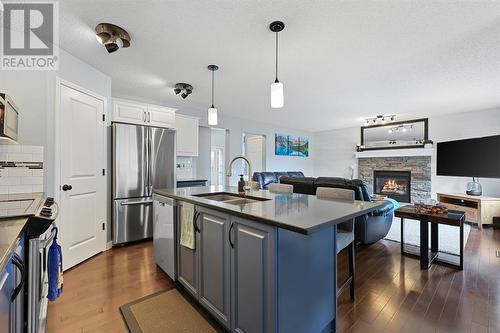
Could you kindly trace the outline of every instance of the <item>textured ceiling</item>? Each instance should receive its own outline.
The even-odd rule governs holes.
[[[191,0],[187,1],[60,0],[60,29],[61,47],[112,77],[114,94],[156,101],[167,105],[205,110],[210,104],[210,73],[205,67],[214,62],[222,67],[216,74],[216,105],[221,113],[239,117],[260,120],[288,127],[313,131],[361,125],[361,118],[382,114],[397,114],[400,119],[500,107],[500,1],[278,1]],[[123,26],[132,36],[132,46],[109,55],[95,40],[93,29],[99,22],[108,22]],[[283,20],[287,26],[280,36],[280,79],[285,85],[285,108],[270,109],[270,85],[274,78],[274,35],[268,29],[268,24],[275,19]],[[194,86],[194,92],[185,101],[173,94],[171,88],[177,82],[188,82]]]

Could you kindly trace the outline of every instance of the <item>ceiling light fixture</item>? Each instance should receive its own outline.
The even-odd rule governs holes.
[[[214,65],[209,65],[208,68],[212,73],[211,97],[211,106],[208,110],[208,125],[211,126],[216,126],[218,123],[218,112],[214,105],[214,89],[215,83],[214,76],[214,72],[218,70],[220,66]]]
[[[181,97],[184,99],[192,93],[193,89],[193,88],[190,84],[184,83],[176,83],[173,90],[176,96],[182,92]]]
[[[113,24],[107,23],[99,23],[95,28],[97,41],[101,44],[104,45],[108,53],[112,53],[116,51],[120,48],[126,48],[130,46],[130,42],[131,38],[127,31],[120,27]]]
[[[395,119],[395,115],[377,115],[376,117],[368,118],[365,119],[365,123],[367,127],[368,126],[374,125],[378,123],[385,124],[390,121],[391,122],[393,122]]]
[[[282,21],[274,21],[269,26],[270,30],[276,34],[275,43],[276,41],[276,47],[275,54],[276,58],[275,67],[275,81],[271,85],[271,108],[282,108],[284,105],[284,101],[283,84],[278,79],[278,58],[279,44],[278,33],[284,29],[285,25]]]

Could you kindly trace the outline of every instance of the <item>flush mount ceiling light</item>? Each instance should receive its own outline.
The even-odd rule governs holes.
[[[176,83],[173,92],[177,95],[181,93],[182,91],[181,97],[184,99],[188,96],[193,92],[193,88],[190,84],[184,83]]]
[[[120,27],[113,24],[107,23],[99,23],[95,28],[97,41],[101,44],[104,45],[108,53],[112,53],[116,51],[120,48],[126,48],[130,46],[130,37],[127,31]]]
[[[211,97],[211,106],[208,110],[208,125],[210,126],[214,126],[218,124],[218,112],[214,105],[214,87],[215,83],[214,78],[214,72],[218,70],[220,66],[214,65],[209,65],[208,68],[212,73]]]
[[[365,119],[365,125],[368,126],[374,125],[377,124],[385,124],[388,122],[393,122],[395,119],[395,115],[377,115],[376,117],[370,118]]]
[[[275,60],[275,81],[271,85],[271,108],[282,108],[284,105],[284,101],[283,84],[278,79],[278,56],[279,46],[278,33],[284,29],[285,25],[282,21],[275,21],[270,24],[269,29],[274,32],[276,37],[275,40],[276,45],[275,54],[276,59]]]

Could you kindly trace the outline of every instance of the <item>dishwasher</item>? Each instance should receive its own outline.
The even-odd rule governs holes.
[[[153,238],[154,256],[156,264],[171,278],[175,281],[177,277],[176,270],[176,246],[175,238],[176,232],[175,221],[177,214],[177,208],[176,201],[172,199],[155,194],[153,196]]]

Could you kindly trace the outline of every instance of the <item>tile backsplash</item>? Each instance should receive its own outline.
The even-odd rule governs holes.
[[[195,173],[194,168],[193,158],[191,157],[182,157],[178,156],[177,159],[176,164],[177,162],[176,169],[176,178],[179,179],[189,179],[194,178]]]
[[[0,145],[0,194],[26,193],[43,192],[43,146],[13,145]]]

